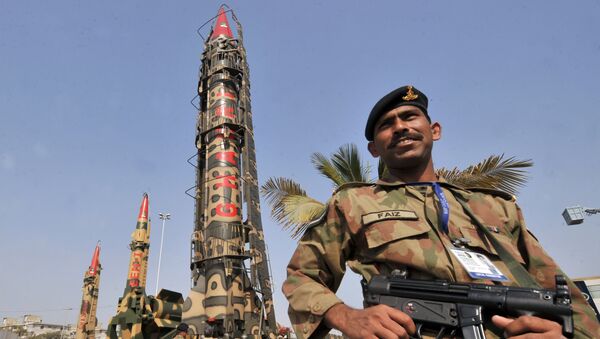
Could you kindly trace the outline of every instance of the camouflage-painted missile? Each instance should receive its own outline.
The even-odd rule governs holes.
[[[149,240],[150,236],[150,226],[148,214],[148,195],[144,194],[138,217],[135,231],[132,234],[132,241],[130,245],[131,253],[128,271],[128,282],[125,289],[137,287],[145,288],[150,244]]]
[[[100,279],[101,266],[99,261],[100,247],[100,242],[98,242],[95,249],[90,266],[84,275],[83,286],[82,290],[83,292],[82,300],[79,317],[77,322],[76,339],[91,339],[95,338],[95,329],[97,325],[97,320],[96,316]]]
[[[180,293],[162,289],[156,297],[146,295],[145,291],[150,241],[150,223],[148,211],[148,196],[145,192],[141,205],[135,231],[131,234],[132,240],[130,246],[131,252],[127,277],[127,281],[123,295],[119,300],[117,308],[117,314],[110,319],[107,336],[112,339],[120,338],[124,339],[163,338],[172,338],[175,334],[175,329],[181,320],[183,298]]]
[[[203,335],[208,337],[275,336],[277,327],[272,301],[271,279],[269,273],[260,215],[257,175],[249,87],[249,75],[242,35],[242,28],[234,14],[230,14],[237,25],[237,38],[233,35],[225,11],[221,6],[211,33],[205,42],[198,91],[201,105],[198,117],[196,143],[198,150],[198,162],[196,178],[196,210],[194,231],[192,235],[192,261],[191,265],[193,286],[184,304],[183,318],[197,337]]]

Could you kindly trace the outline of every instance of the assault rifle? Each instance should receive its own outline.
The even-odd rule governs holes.
[[[556,275],[556,290],[464,283],[453,283],[441,280],[431,281],[407,279],[399,275],[383,276],[379,275],[372,278],[368,285],[363,285],[366,307],[379,304],[385,304],[400,310],[409,315],[417,326],[417,338],[421,338],[421,331],[423,327],[437,331],[437,337],[441,338],[445,335],[455,336],[458,330],[462,330],[462,336],[466,339],[485,339],[483,321],[494,315],[517,317],[523,315],[532,315],[557,322],[562,325],[563,335],[569,338],[573,338],[573,323],[570,292],[565,278],[560,275]]]

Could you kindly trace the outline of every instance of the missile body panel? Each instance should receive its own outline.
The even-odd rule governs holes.
[[[192,288],[184,304],[183,319],[197,336],[218,337],[228,336],[237,338],[243,335],[256,337],[275,336],[276,324],[272,302],[272,293],[261,222],[249,88],[249,77],[241,29],[238,21],[238,37],[234,39],[225,11],[221,7],[214,28],[205,43],[198,89],[201,104],[197,126],[196,146],[198,150],[198,158],[196,178],[196,210],[194,231],[192,235]]]
[[[96,314],[98,301],[101,265],[99,261],[100,245],[97,243],[93,256],[91,264],[85,273],[83,287],[82,289],[83,293],[79,317],[77,322],[76,339],[95,339],[95,329],[97,325],[97,321]]]

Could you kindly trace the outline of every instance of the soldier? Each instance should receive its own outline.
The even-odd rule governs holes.
[[[393,270],[413,279],[443,279],[451,281],[523,286],[536,285],[549,289],[554,288],[554,276],[562,272],[527,229],[522,215],[512,196],[503,192],[476,188],[466,189],[449,184],[435,175],[432,157],[433,143],[441,138],[442,127],[438,122],[431,122],[427,109],[428,101],[424,94],[412,86],[403,86],[386,95],[376,103],[368,118],[365,131],[370,153],[375,157],[381,157],[388,170],[375,184],[365,183],[347,184],[338,189],[328,203],[326,213],[305,232],[287,268],[288,277],[282,289],[289,301],[289,315],[298,337],[323,337],[332,327],[352,338],[407,338],[417,330],[408,314],[385,305],[379,305],[365,309],[354,309],[346,305],[335,294],[344,274],[347,265],[367,281],[377,274],[390,274]],[[561,324],[533,316],[522,316],[514,320],[494,315],[485,325],[488,339],[500,336],[511,337],[534,334],[544,338],[562,338]],[[600,338],[600,326],[577,288],[569,281],[572,294],[576,337]],[[494,237],[508,252],[512,263],[506,262],[484,234]],[[470,253],[482,255],[486,265],[472,266],[464,257]],[[515,266],[526,268],[518,270]]]

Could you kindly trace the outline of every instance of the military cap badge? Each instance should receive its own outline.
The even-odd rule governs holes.
[[[408,89],[406,95],[401,98],[406,101],[411,101],[417,99],[419,96],[413,92],[413,86],[410,86],[409,84]]]

